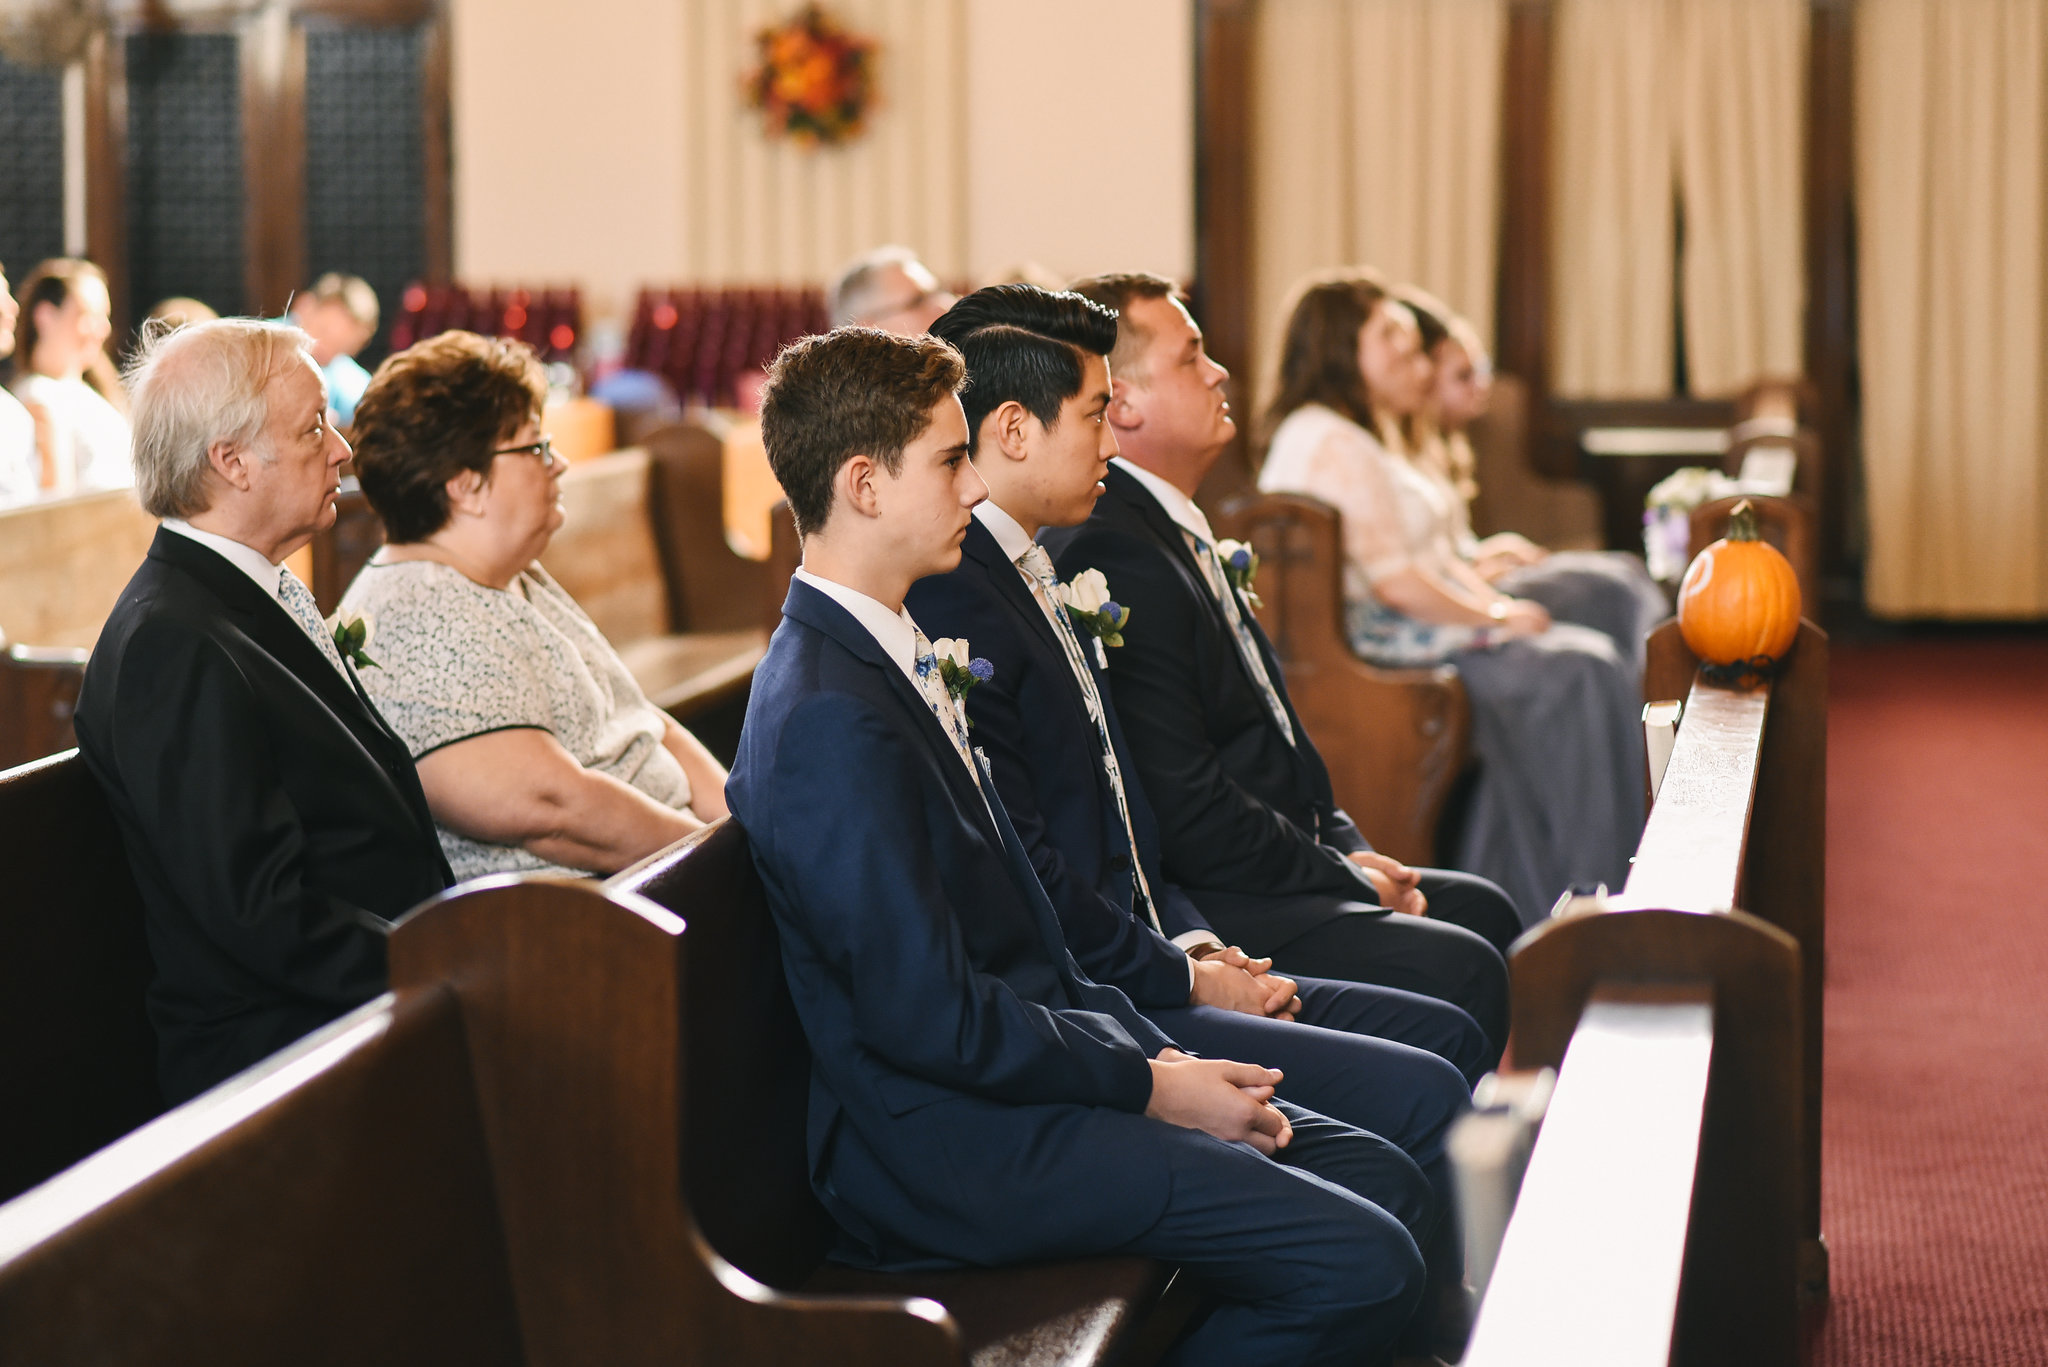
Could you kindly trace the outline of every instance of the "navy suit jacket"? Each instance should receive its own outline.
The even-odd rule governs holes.
[[[384,990],[388,924],[452,882],[410,754],[357,685],[343,677],[291,615],[223,556],[187,537],[160,528],[146,558],[119,598],[88,664],[75,715],[81,755],[109,798],[142,899],[155,973],[147,1004],[159,1037],[159,1078],[169,1101],[190,1098]]]
[[[1279,662],[1248,604],[1238,601],[1297,737],[1291,745],[1276,723],[1240,652],[1234,633],[1178,526],[1136,478],[1112,465],[1094,512],[1078,529],[1050,529],[1041,536],[1065,579],[1091,567],[1104,572],[1118,602],[1133,610],[1123,647],[1110,651],[1109,679],[1136,768],[1158,815],[1167,876],[1185,888],[1294,899],[1292,906],[1336,908],[1328,896],[1374,905],[1379,900],[1371,882],[1344,854],[1371,848],[1349,817],[1335,805],[1328,773],[1288,697]]]
[[[1151,1096],[1149,1058],[1173,1044],[1119,992],[1084,976],[1065,946],[1060,924],[998,799],[988,804],[918,692],[865,628],[829,597],[796,580],[755,681],[727,792],[735,819],[744,827],[777,924],[789,986],[814,1057],[807,1135],[814,1188],[848,1235],[839,1256],[884,1267],[936,1262],[999,1263],[1104,1250],[1135,1237],[1160,1217],[1170,1193],[1163,1155],[1142,1113]]]
[[[986,751],[1005,807],[1064,926],[1076,959],[1091,978],[1120,987],[1143,1007],[1182,1007],[1189,999],[1187,955],[1154,930],[1134,909],[1131,845],[1100,755],[1100,739],[1061,643],[1020,574],[992,534],[978,520],[970,526],[957,570],[922,580],[912,588],[907,605],[927,631],[970,639],[975,654],[991,660],[995,675],[966,695],[976,744]],[[1190,900],[1162,876],[1157,827],[1088,636],[1082,633],[1083,656],[1104,702],[1105,718],[1122,773],[1142,867],[1158,908],[1165,937],[1210,927]]]

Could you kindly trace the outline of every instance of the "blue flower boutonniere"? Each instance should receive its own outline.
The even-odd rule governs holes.
[[[1259,564],[1259,556],[1247,543],[1233,539],[1227,539],[1217,543],[1215,550],[1228,581],[1254,609],[1262,608],[1263,604],[1253,585]]]
[[[1083,571],[1058,588],[1059,597],[1070,622],[1093,637],[1098,643],[1098,659],[1102,646],[1117,647],[1124,645],[1122,630],[1131,618],[1130,609],[1114,601],[1102,571],[1092,568]]]
[[[366,613],[345,614],[338,612],[325,623],[332,634],[335,647],[343,659],[353,663],[358,669],[382,667],[367,654],[367,647],[374,633],[374,618]]]
[[[964,638],[944,638],[932,643],[941,679],[951,699],[960,705],[970,689],[991,678],[994,672],[992,664],[984,658],[972,656],[968,641]]]

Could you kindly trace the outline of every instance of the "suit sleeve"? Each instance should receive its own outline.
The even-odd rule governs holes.
[[[993,677],[966,695],[975,726],[973,739],[986,753],[1003,805],[1059,918],[1069,948],[1082,970],[1092,979],[1121,989],[1136,1002],[1154,1008],[1187,1004],[1193,981],[1187,955],[1111,901],[1073,870],[1052,839],[1032,781],[1033,764],[1045,762],[1028,744],[1029,729],[1018,694],[1023,668],[1021,649],[1003,649]]]
[[[303,875],[306,833],[282,778],[273,739],[258,721],[261,711],[244,674],[218,643],[185,629],[146,623],[121,653],[110,731],[113,777],[141,836],[175,893],[217,947],[254,975],[318,1002],[345,1007],[365,1001],[387,985],[386,942],[390,921],[305,884]]]
[[[1093,567],[1103,571],[1118,600],[1133,611],[1124,646],[1110,652],[1110,678],[1118,715],[1159,823],[1166,873],[1178,885],[1254,894],[1328,893],[1376,904],[1373,887],[1356,866],[1233,781],[1210,739],[1196,646],[1199,611],[1158,549],[1116,532],[1092,532],[1074,540],[1059,558],[1063,576]]]
[[[958,920],[977,909],[955,905],[940,877],[935,842],[966,837],[932,829],[908,742],[863,704],[843,694],[818,694],[799,705],[783,725],[772,760],[773,786],[748,828],[767,823],[775,879],[798,932],[851,999],[859,1044],[906,1074],[1014,1105],[1067,1102],[1142,1112],[1151,1097],[1149,1054],[1117,1020],[1100,1012],[1048,1008],[1018,997],[1004,981],[973,969],[958,932]]]

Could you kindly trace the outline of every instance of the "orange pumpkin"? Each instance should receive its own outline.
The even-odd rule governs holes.
[[[1679,590],[1677,612],[1682,637],[1695,656],[1710,666],[1760,669],[1778,661],[1792,648],[1797,636],[1802,602],[1796,573],[1780,551],[1759,539],[1754,511],[1746,499],[1732,510],[1728,535],[1703,549],[1686,570]]]

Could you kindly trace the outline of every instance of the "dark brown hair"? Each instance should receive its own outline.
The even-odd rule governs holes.
[[[451,330],[388,357],[379,367],[358,404],[350,431],[356,472],[367,500],[383,521],[391,542],[416,543],[440,530],[450,518],[446,483],[465,469],[489,476],[494,452],[546,406],[547,386],[544,372],[532,349],[520,342]]]
[[[1130,316],[1129,307],[1136,300],[1182,298],[1182,291],[1174,281],[1159,275],[1143,272],[1124,272],[1097,275],[1076,280],[1070,285],[1070,290],[1118,313],[1118,338],[1110,357],[1111,372],[1118,378],[1143,379],[1143,368],[1136,362],[1150,340],[1148,332]]]
[[[1278,370],[1278,390],[1266,413],[1266,439],[1294,411],[1310,403],[1321,404],[1371,430],[1378,430],[1370,396],[1360,368],[1359,335],[1375,308],[1390,295],[1385,285],[1372,273],[1355,271],[1333,276],[1313,277],[1296,288],[1285,327]]]
[[[852,326],[798,340],[783,349],[771,366],[761,397],[762,437],[772,469],[790,504],[799,536],[808,536],[824,527],[831,510],[833,482],[839,469],[856,454],[869,455],[893,476],[900,471],[903,451],[928,429],[936,405],[959,390],[965,377],[964,362],[951,344],[932,336],[902,337],[870,327]]]
[[[108,284],[106,274],[99,266],[81,258],[59,258],[41,260],[15,288],[14,293],[19,310],[14,351],[16,375],[31,373],[39,332],[35,317],[37,306],[44,303],[60,309],[71,301],[80,279],[95,278],[104,286]],[[128,399],[117,368],[103,347],[84,367],[83,377],[87,384],[124,415],[128,412]]]

